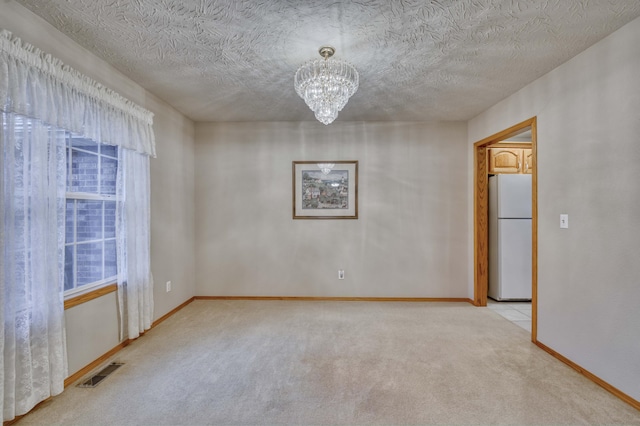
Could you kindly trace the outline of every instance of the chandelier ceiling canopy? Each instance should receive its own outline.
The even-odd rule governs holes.
[[[317,59],[307,62],[298,69],[295,75],[294,86],[297,93],[315,114],[316,119],[326,125],[332,123],[346,104],[351,96],[357,91],[359,84],[359,76],[357,70],[347,62],[331,58],[335,51],[334,47],[320,47],[319,52],[323,59]]]

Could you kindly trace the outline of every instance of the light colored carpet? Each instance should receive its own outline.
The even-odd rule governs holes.
[[[113,357],[126,364],[93,389],[69,387],[64,393],[22,419],[19,424],[102,425],[219,424],[639,424],[640,412],[634,409],[530,343],[529,333],[491,311],[462,303],[252,301],[195,301]]]

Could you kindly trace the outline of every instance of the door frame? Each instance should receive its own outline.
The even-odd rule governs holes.
[[[474,143],[474,229],[474,306],[487,306],[489,253],[488,246],[489,239],[488,224],[488,164],[487,147],[491,145],[523,132],[527,128],[531,127],[531,146],[533,158],[532,177],[532,323],[531,338],[532,342],[537,342],[537,277],[538,273],[537,260],[538,245],[537,236],[538,232],[537,185],[537,117],[533,117]]]

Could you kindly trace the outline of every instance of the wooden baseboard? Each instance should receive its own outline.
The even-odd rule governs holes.
[[[53,397],[49,397],[35,405],[28,413],[14,417],[12,420],[3,421],[3,426],[10,426],[16,423],[24,417],[28,415],[30,413],[39,408],[52,401]]]
[[[464,302],[474,304],[472,300],[468,298],[414,298],[392,297],[316,297],[294,296],[194,296],[195,300],[268,300],[291,301],[355,301],[378,302]]]
[[[158,319],[152,323],[151,329],[152,329],[164,321],[189,304],[195,300],[195,297],[191,297],[193,298],[189,299],[177,307]]]
[[[109,358],[131,343],[132,340],[127,339],[114,347],[106,353],[101,356],[64,380],[64,386],[65,388],[69,386],[93,370],[99,367],[102,363],[106,362]]]
[[[350,301],[405,302],[466,302],[471,304],[475,303],[470,299],[464,298],[388,298],[366,297],[302,297],[268,296],[195,296],[175,308],[152,323],[151,330],[183,308],[195,300],[281,300],[304,301]],[[69,386],[98,367],[123,348],[132,343],[136,339],[127,339],[116,346],[95,360],[67,378],[64,383],[65,387]]]
[[[592,373],[557,352],[538,341],[534,341],[533,343],[543,350],[572,368],[612,394],[629,404],[638,410],[640,410],[640,401],[636,400],[608,383]]]
[[[71,385],[95,369],[99,367],[119,351],[130,344],[137,339],[127,339],[119,344],[95,360],[65,379],[64,384],[65,388]],[[65,309],[112,292],[116,290],[115,284],[98,290],[87,295],[80,296],[73,301],[71,306],[65,306]],[[195,300],[193,297],[152,323],[150,330]],[[26,413],[11,420],[3,422],[3,426],[11,426],[30,413]],[[30,412],[36,409],[52,399],[50,397],[36,405]]]
[[[119,351],[136,340],[137,339],[127,339],[116,346],[77,372],[65,379],[64,386],[67,387],[100,366]],[[147,332],[149,331],[184,307],[193,302],[194,298],[191,298],[152,323],[151,328]],[[145,333],[141,333],[143,336]]]
[[[259,296],[195,296],[185,302],[152,323],[152,329],[195,300],[280,300],[303,301],[362,301],[385,302],[464,302],[475,305],[473,300],[466,298],[398,298],[364,297],[311,297]],[[538,341],[532,342],[543,350],[564,363],[636,409],[640,410],[640,402],[611,385],[577,364]],[[127,339],[77,372],[68,377],[64,382],[65,388],[69,386],[104,363],[112,356],[135,340]],[[2,426],[9,426],[14,424],[29,413],[4,422]],[[37,405],[32,411],[52,399],[48,398]]]

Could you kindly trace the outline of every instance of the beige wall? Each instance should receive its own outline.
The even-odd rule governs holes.
[[[117,311],[117,293],[113,292],[101,297],[65,310],[65,322],[67,342],[67,355],[69,375],[73,374],[114,348],[119,340],[119,322],[110,320]]]
[[[334,123],[327,127],[317,123],[196,123],[196,223],[197,295],[413,297],[467,297],[467,256],[467,213],[466,125],[462,123]],[[359,220],[292,220],[292,164],[293,160],[359,160]],[[337,280],[337,269],[345,269],[345,280]]]
[[[194,124],[189,120],[154,97],[149,96],[145,106],[154,112],[154,129],[156,137],[157,158],[151,160],[150,168],[151,180],[151,267],[154,280],[154,319],[159,318],[195,295],[194,217],[195,213],[194,190]],[[167,293],[165,289],[165,281],[172,281],[172,291]]]
[[[637,79],[640,64],[640,20],[635,20],[606,39],[469,122],[468,131],[464,123],[335,123],[328,127],[315,123],[242,123],[194,125],[183,116],[13,1],[0,1],[0,25],[154,112],[158,157],[151,162],[152,200],[152,265],[155,281],[156,319],[194,295],[230,295],[466,297],[472,296],[471,164],[469,144],[530,117],[539,116],[539,340],[635,398],[640,400],[639,284],[640,229],[638,225],[640,168],[640,96]],[[360,161],[360,220],[291,220],[291,160],[356,159]],[[98,299],[90,315],[77,308],[68,313],[70,372],[95,358],[95,347],[81,336],[96,333],[112,340],[105,347],[117,345],[113,331],[117,321],[112,295]],[[558,230],[558,214],[570,214],[570,229]],[[337,269],[346,269],[346,280],[337,281]],[[164,292],[165,281],[173,280],[174,291]]]
[[[147,92],[106,63],[81,47],[26,9],[12,1],[0,1],[0,28],[7,29],[24,40],[57,57],[67,64],[155,113],[154,125],[157,147],[157,158],[151,160],[151,266],[155,281],[155,319],[161,317],[194,295],[194,246],[193,242],[194,192],[193,156],[194,152],[194,124],[161,100]],[[117,311],[111,294],[90,302],[91,309],[76,307],[67,313],[69,368],[71,374],[96,358],[97,351],[107,348],[111,349],[118,344],[117,327]],[[98,350],[88,335],[105,336]],[[173,292],[165,293],[165,282],[169,280],[173,281]]]
[[[538,278],[539,305],[538,340],[552,348],[634,398],[640,401],[640,222],[640,86],[637,79],[640,74],[640,22],[639,18],[469,122],[469,142],[474,142],[533,116],[538,116],[539,229]],[[569,229],[559,229],[560,213],[569,213]]]

